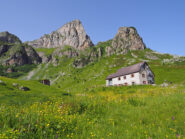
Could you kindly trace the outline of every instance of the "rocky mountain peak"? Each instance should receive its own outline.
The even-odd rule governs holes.
[[[67,23],[57,30],[49,34],[42,36],[40,39],[29,42],[27,43],[30,45],[34,47],[52,48],[61,47],[63,48],[64,46],[68,45],[74,48],[79,49],[83,49],[94,45],[90,39],[90,38],[86,33],[84,28],[80,20],[74,20],[68,23]]]
[[[7,31],[3,32],[0,32],[0,42],[7,43],[11,43],[18,44],[22,43],[20,39],[16,36],[12,34]]]
[[[146,48],[146,47],[142,39],[139,34],[138,34],[136,29],[133,27],[120,27],[117,33],[113,39],[112,42],[112,46],[111,48],[107,48],[108,53],[113,54],[124,54],[128,52],[128,50],[142,50]]]
[[[56,31],[63,33],[64,28],[77,28],[79,31],[79,26],[81,29],[81,30],[85,31],[82,24],[80,20],[76,19],[78,20],[74,20],[65,24],[60,28]]]

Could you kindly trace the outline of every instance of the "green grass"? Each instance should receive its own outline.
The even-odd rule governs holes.
[[[53,53],[56,48],[33,48],[38,52],[42,52],[47,56],[51,55]]]
[[[0,80],[4,82],[2,85],[0,82],[0,103],[16,105],[20,105],[30,103],[36,102],[40,101],[40,102],[49,100],[49,97],[52,96],[62,96],[62,95],[64,92],[57,89],[53,87],[41,84],[39,81],[22,81],[20,80],[3,77],[0,76]],[[31,90],[29,91],[22,91],[18,88],[22,86],[27,87]],[[19,85],[17,87],[13,86],[13,82]]]
[[[36,69],[36,65],[32,64],[26,64],[28,65],[18,66],[14,67],[16,66],[4,66],[0,65],[0,76],[3,76],[11,78],[17,78],[26,74],[30,71],[34,69],[35,67]],[[10,68],[14,71],[10,73],[7,73],[7,69]]]
[[[137,138],[178,138],[176,136],[185,137],[185,116],[184,118],[185,112],[184,108],[185,106],[184,95],[185,86],[181,86],[175,87],[171,86],[166,88],[147,86],[139,86],[135,87],[121,87],[99,88],[89,92],[77,93],[71,95],[59,96],[54,96],[49,87],[46,87],[48,94],[50,91],[50,98],[46,101],[40,101],[39,97],[44,98],[44,95],[35,96],[38,102],[29,103],[22,105],[11,105],[1,102],[0,109],[0,137],[3,138],[121,138],[130,138],[128,139]],[[37,83],[29,81],[31,85],[34,89]],[[7,82],[12,82],[12,79],[6,79]],[[25,100],[33,99],[29,97]],[[11,95],[8,99],[12,99]],[[32,91],[38,91],[37,89]]]

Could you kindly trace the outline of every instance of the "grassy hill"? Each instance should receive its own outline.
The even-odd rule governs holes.
[[[39,81],[25,81],[14,79],[3,77],[0,76],[0,80],[4,82],[2,83],[0,83],[0,104],[19,105],[27,104],[35,102],[40,102],[49,100],[49,97],[54,96],[62,96],[62,95],[64,92],[53,87],[41,84]],[[31,90],[27,91],[20,90],[20,87],[27,87]]]
[[[107,56],[103,56],[95,61],[90,63],[84,67],[80,68],[75,68],[73,65],[74,58],[70,58],[62,57],[59,62],[58,66],[54,66],[54,65],[50,63],[39,65],[36,69],[32,71],[32,74],[29,79],[36,80],[46,78],[51,80],[53,86],[69,92],[87,91],[94,88],[101,87],[105,85],[105,79],[109,74],[113,73],[122,67],[130,65],[143,61],[147,61],[155,75],[155,80],[156,84],[160,84],[164,82],[169,82],[175,84],[184,84],[185,74],[185,57],[175,57],[171,55],[167,54],[160,54],[153,51],[149,49],[146,49],[142,51],[132,51],[125,55],[114,55],[109,57]],[[19,79],[27,79],[27,76],[24,76]]]

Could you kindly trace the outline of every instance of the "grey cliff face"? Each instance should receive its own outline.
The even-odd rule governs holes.
[[[22,43],[20,39],[16,36],[6,31],[7,32],[1,32],[0,35],[0,42],[7,43],[21,44]]]
[[[125,54],[130,50],[142,50],[146,48],[146,47],[142,39],[137,32],[137,30],[135,28],[131,27],[120,27],[117,34],[115,36],[112,41],[112,47],[108,48],[107,47],[107,51],[108,55],[117,54]]]
[[[66,45],[72,46],[74,48],[79,49],[83,49],[94,45],[90,39],[90,38],[86,33],[82,24],[79,20],[75,20],[73,21],[68,23],[63,26],[57,30],[53,32],[50,34],[45,35],[40,38],[40,39],[29,42],[27,43],[30,45],[37,48],[43,47],[44,48],[50,48],[63,47]]]

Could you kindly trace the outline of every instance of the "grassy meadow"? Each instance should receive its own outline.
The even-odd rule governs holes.
[[[113,138],[137,138],[141,139],[158,138],[185,138],[185,85],[172,85],[168,87],[152,86],[111,87],[108,88],[104,87],[97,87],[96,89],[85,92],[67,93],[54,88],[50,86],[45,86],[35,81],[16,81],[21,85],[29,87],[31,91],[20,91],[11,85],[17,80],[0,77],[4,84],[0,84],[0,97],[1,101],[0,108],[0,138],[54,138],[52,139],[61,138],[98,138],[102,139]]]

